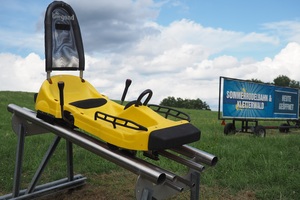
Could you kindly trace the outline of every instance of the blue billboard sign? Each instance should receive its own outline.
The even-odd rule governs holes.
[[[294,88],[280,87],[272,85],[262,84],[246,81],[221,77],[220,81],[223,80],[223,87],[222,94],[220,90],[220,95],[222,95],[222,102],[223,118],[260,119],[298,119],[299,113],[299,90]]]

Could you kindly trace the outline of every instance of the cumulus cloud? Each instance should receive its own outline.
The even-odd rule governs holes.
[[[96,87],[98,91],[107,95],[113,99],[120,99],[122,94],[126,77],[133,80],[132,86],[130,87],[127,99],[130,100],[136,99],[139,94],[144,90],[150,88],[154,93],[152,103],[158,103],[164,98],[171,96],[186,98],[199,98],[205,101],[210,105],[212,109],[216,110],[218,105],[218,99],[219,77],[222,76],[244,79],[256,78],[266,82],[272,82],[274,78],[280,75],[286,75],[292,79],[299,80],[300,58],[299,59],[300,48],[300,44],[296,43],[289,43],[286,47],[279,52],[275,57],[271,58],[266,57],[263,61],[257,61],[245,62],[234,57],[225,55],[217,57],[213,59],[205,59],[199,62],[188,63],[188,58],[186,67],[178,68],[170,73],[144,74],[131,66],[135,58],[134,54],[130,58],[115,54],[110,57],[97,57],[86,56],[86,71],[83,76]],[[37,92],[41,84],[46,78],[44,70],[44,59],[40,58],[37,54],[32,53],[24,58],[11,54],[0,54],[1,63],[0,68],[6,72],[0,75],[1,81],[0,90],[28,91]],[[113,61],[115,58],[119,60],[117,67]],[[115,71],[111,71],[112,68],[120,68]],[[173,55],[169,55],[170,60]],[[147,64],[143,64],[143,68]]]
[[[129,0],[113,1],[89,1],[89,3],[79,0],[67,0],[66,2],[72,6],[76,13],[81,27],[82,33],[86,46],[85,48],[87,52],[95,52],[99,51],[104,52],[113,52],[124,51],[124,49],[133,44],[144,36],[156,32],[144,22],[157,18],[158,13],[157,6],[152,0],[143,0],[133,1]]]
[[[265,58],[263,61],[255,63],[255,67],[257,67],[257,71],[255,74],[254,72],[248,75],[249,76],[253,75],[252,76],[256,74],[256,77],[266,82],[272,82],[274,78],[278,77],[280,75],[285,75],[294,80],[299,81],[300,79],[300,44],[295,42],[291,42],[293,43],[286,44],[288,45],[280,51],[273,59],[271,58]]]
[[[264,43],[274,45],[278,44],[278,38],[267,34],[254,32],[250,33],[237,32],[218,28],[205,27],[191,20],[185,19],[173,22],[168,27],[163,27],[155,23],[155,20],[159,14],[159,9],[162,4],[149,0],[129,1],[131,0],[122,0],[122,2],[92,1],[88,3],[77,0],[69,0],[67,1],[74,9],[80,22],[86,53],[96,53],[127,52],[129,48],[135,48],[141,41],[145,42],[155,40],[158,46],[154,48],[161,48],[160,52],[172,45],[185,42],[185,43],[205,46],[210,54],[221,52],[229,48],[239,49],[240,52],[246,49],[245,44],[259,44]],[[153,48],[152,42],[147,48]],[[157,43],[159,39],[162,43]]]
[[[213,110],[217,110],[218,104],[219,76],[223,76],[242,79],[259,79],[265,82],[272,82],[278,75],[285,75],[295,80],[300,80],[300,55],[300,42],[297,22],[286,22],[282,25],[273,23],[263,25],[266,31],[261,33],[256,32],[246,33],[218,28],[206,27],[189,19],[182,19],[163,26],[155,22],[160,5],[150,0],[141,0],[135,1],[125,0],[121,2],[107,1],[92,1],[86,2],[78,0],[65,1],[72,5],[80,22],[86,56],[86,70],[83,77],[94,85],[98,91],[105,94],[112,99],[120,99],[127,78],[134,80],[128,92],[127,100],[135,100],[143,90],[150,88],[154,92],[151,103],[158,103],[164,98],[171,96],[186,98],[199,98],[207,102]],[[44,59],[40,52],[43,52],[43,32],[37,32],[30,37],[28,33],[13,41],[11,45],[27,48],[32,52],[25,55],[18,55],[10,53],[0,53],[0,67],[5,72],[0,74],[1,81],[0,90],[28,91],[37,92],[40,86],[46,77],[44,70]],[[262,59],[256,60],[250,55],[256,51],[263,55]],[[271,56],[265,56],[264,52],[276,48],[280,49]],[[6,35],[6,40],[11,40],[15,35],[8,36],[0,30],[0,36]],[[41,27],[41,19],[37,19],[37,27]]]
[[[40,58],[37,54],[33,53],[29,54],[28,56],[24,58],[20,56],[12,54],[2,53],[0,55],[0,67],[2,71],[0,75],[1,84],[0,85],[0,91],[3,90],[22,91],[37,92],[45,76],[44,70],[44,60]]]

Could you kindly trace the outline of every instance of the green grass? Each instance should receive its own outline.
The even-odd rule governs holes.
[[[256,137],[252,134],[240,133],[235,135],[225,136],[223,133],[223,127],[217,116],[217,112],[206,111],[202,110],[182,110],[191,116],[193,125],[194,124],[202,131],[201,140],[191,145],[218,156],[219,161],[215,167],[206,167],[206,169],[201,175],[201,199],[208,199],[299,199],[300,195],[300,189],[299,185],[300,175],[300,132],[294,129],[288,134],[280,134],[278,130],[267,130],[267,134],[265,138]],[[133,197],[134,189],[134,178],[123,175],[124,171],[119,167],[79,147],[74,146],[74,164],[75,172],[87,176],[92,189],[85,189],[85,193],[93,193],[99,188],[104,187],[101,192],[108,195],[120,190],[120,195],[124,195],[122,199],[129,199]],[[33,93],[15,92],[0,92],[0,194],[11,193],[12,189],[17,138],[11,128],[11,114],[7,110],[7,105],[12,103],[32,109],[34,109],[33,97]],[[30,181],[43,156],[49,145],[54,137],[53,134],[45,134],[41,135],[31,136],[26,138],[22,178],[23,188]],[[62,139],[58,148],[45,171],[42,178],[42,182],[58,179],[66,176],[65,151],[65,143]],[[177,172],[183,172],[185,168],[175,163],[162,158],[158,164]],[[265,123],[272,124],[272,122],[263,122]]]

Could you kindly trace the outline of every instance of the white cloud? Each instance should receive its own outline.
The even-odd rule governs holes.
[[[199,98],[207,103],[216,111],[218,103],[219,76],[224,76],[242,79],[249,79],[254,78],[259,79],[265,82],[272,82],[274,78],[280,75],[286,75],[292,79],[296,80],[300,80],[300,57],[298,56],[300,52],[300,44],[296,43],[290,43],[273,58],[267,58],[258,62],[245,62],[231,56],[222,56],[212,59],[205,59],[198,63],[189,63],[188,67],[178,68],[167,76],[167,73],[149,74],[144,75],[143,73],[132,68],[127,62],[133,64],[135,57],[133,54],[130,58],[115,54],[110,57],[104,58],[97,58],[86,55],[86,71],[83,76],[96,87],[98,91],[107,95],[112,99],[120,99],[123,91],[125,81],[128,77],[134,81],[131,86],[126,100],[135,100],[142,91],[149,88],[152,89],[154,94],[151,103],[158,103],[164,98],[171,96],[186,98]],[[0,75],[1,81],[0,90],[27,91],[37,92],[40,86],[45,79],[44,64],[44,60],[34,53],[30,53],[26,58],[11,54],[0,54],[1,63],[0,66],[4,73]],[[118,65],[115,67],[114,58],[118,59]],[[170,60],[173,55],[169,55]],[[142,67],[148,66],[144,64]]]
[[[213,109],[217,109],[218,100],[219,78],[221,76],[243,79],[250,79],[252,78],[259,79],[265,82],[271,82],[280,75],[286,75],[292,79],[296,80],[300,80],[298,69],[300,69],[300,59],[299,54],[300,48],[300,44],[296,43],[290,43],[280,52],[273,58],[266,58],[262,61],[246,60],[239,60],[232,56],[222,56],[212,59],[202,59],[199,63],[195,63],[193,59],[184,59],[184,56],[181,56],[181,62],[187,62],[181,67],[175,68],[170,72],[162,71],[157,63],[157,69],[149,59],[149,63],[141,62],[138,57],[136,61],[141,69],[135,71],[131,64],[135,62],[135,56],[133,55],[129,58],[123,58],[121,62],[125,67],[123,69],[131,69],[123,73],[115,74],[113,76],[101,76],[97,79],[107,79],[111,78],[110,85],[111,89],[106,88],[105,92],[115,98],[119,98],[126,78],[134,79],[128,97],[131,100],[137,97],[139,93],[148,88],[152,89],[154,93],[153,100],[157,103],[168,96],[172,96],[184,98],[199,98],[207,102]],[[169,60],[173,60],[178,55],[165,55]],[[160,73],[145,73],[149,70],[158,71]],[[124,64],[129,62],[130,64]],[[125,66],[131,66],[128,68]],[[118,80],[114,82],[113,80]]]
[[[23,58],[17,55],[9,54],[0,54],[0,67],[2,71],[0,75],[1,84],[0,85],[0,90],[24,91],[37,92],[42,82],[45,78],[44,67],[44,62],[36,53],[30,53],[27,57]]]
[[[282,40],[289,42],[295,42],[300,43],[300,21],[278,21],[280,22],[275,22],[263,24],[263,27],[264,29],[272,34],[277,35]]]
[[[239,32],[224,30],[220,28],[203,27],[202,25],[189,20],[184,19],[182,20],[173,22],[170,26],[165,28],[162,34],[166,37],[170,37],[177,41],[182,41],[180,42],[202,45],[207,49],[214,50],[210,53],[217,53],[227,49],[233,49],[237,48],[240,50],[246,48],[242,47],[250,43],[264,43],[274,45],[278,44],[278,38],[262,33],[247,33]]]
[[[113,99],[120,99],[123,91],[125,79],[129,78],[134,80],[129,90],[127,100],[135,100],[142,91],[149,88],[153,90],[153,95],[151,103],[158,103],[164,98],[171,96],[186,98],[199,98],[205,101],[216,111],[218,104],[219,76],[224,76],[242,79],[256,78],[266,82],[272,82],[278,75],[285,75],[295,80],[300,80],[300,36],[298,22],[287,22],[280,24],[273,23],[265,24],[266,32],[260,33],[254,32],[248,33],[238,32],[217,28],[205,27],[193,21],[185,19],[175,21],[167,26],[161,26],[154,21],[158,13],[159,5],[150,0],[143,0],[135,1],[125,0],[121,3],[112,1],[92,1],[88,3],[77,0],[69,0],[76,13],[80,23],[86,52],[86,70],[84,74],[85,79],[90,82],[102,93]],[[40,54],[44,48],[42,33],[32,34],[32,37],[27,33],[22,36],[0,32],[0,38],[5,38],[0,43],[7,45],[9,40],[14,48],[20,46],[21,50],[28,49],[32,53],[20,56],[14,54],[0,53],[0,67],[4,73],[0,74],[1,81],[0,90],[17,90],[37,92],[40,86],[45,79],[44,60]],[[264,56],[264,51],[277,47],[284,46],[281,51],[276,52],[276,56]],[[252,53],[257,50],[265,57],[259,61],[253,59]],[[245,56],[239,56],[242,51]],[[38,27],[42,20],[38,20]]]
[[[257,68],[257,72],[255,73],[249,74],[252,75],[257,74],[257,78],[260,79],[265,82],[271,82],[277,77],[280,75],[285,75],[294,80],[299,81],[300,79],[300,44],[298,43],[292,42],[294,43],[290,43],[277,54],[273,59],[271,58],[265,58],[263,61],[255,63],[255,65]]]

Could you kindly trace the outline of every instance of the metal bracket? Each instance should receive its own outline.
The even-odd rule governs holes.
[[[24,129],[24,130],[21,131],[24,132],[24,135],[27,136],[41,134],[45,133],[49,133],[50,132],[41,127],[31,123],[31,122],[14,114],[12,116],[12,128],[13,130],[17,135],[20,134],[19,126],[22,125]],[[27,108],[22,108],[25,109]],[[30,111],[32,110],[27,110]]]
[[[193,200],[197,200],[201,197],[199,197],[200,191],[200,173],[194,170],[190,169],[188,173],[183,177],[179,177],[179,176],[176,177],[172,180],[167,180],[162,184],[157,185],[139,175],[136,183],[135,190],[136,199],[139,200],[163,199],[167,199],[184,191],[189,190],[190,190],[190,199]]]

